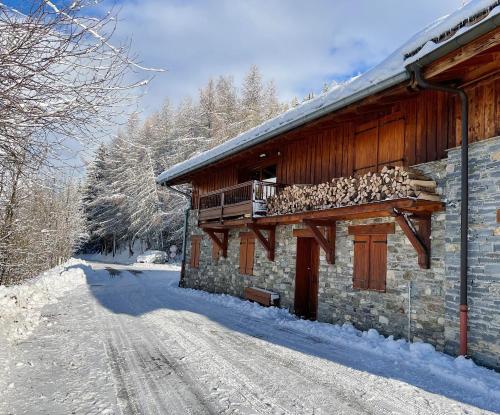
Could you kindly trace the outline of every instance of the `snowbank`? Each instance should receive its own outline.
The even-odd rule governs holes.
[[[489,403],[500,402],[500,375],[494,371],[478,366],[471,360],[460,357],[455,358],[435,350],[433,346],[427,343],[408,343],[405,339],[394,340],[393,336],[385,337],[373,329],[366,331],[357,330],[351,324],[337,325],[299,319],[284,309],[272,307],[268,308],[224,294],[213,294],[192,289],[179,288],[175,286],[175,280],[170,287],[181,295],[194,297],[217,305],[234,309],[247,316],[260,319],[269,320],[272,325],[281,327],[315,337],[325,342],[353,350],[363,355],[376,355],[383,359],[388,358],[396,364],[409,365],[413,368],[430,373],[448,384],[452,384],[460,389],[473,390],[482,400],[485,396]]]
[[[86,265],[85,261],[72,258],[62,265],[45,272],[38,276],[19,285],[7,287],[0,285],[0,336],[11,342],[27,338],[38,325],[41,318],[41,310],[45,305],[57,302],[65,293],[86,282],[85,271],[77,265]]]

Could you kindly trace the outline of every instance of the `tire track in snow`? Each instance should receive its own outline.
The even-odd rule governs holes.
[[[124,285],[103,287],[103,298],[119,297],[119,301],[130,315],[109,315],[109,310],[104,310],[105,318],[125,343],[119,353],[133,356],[134,363],[123,363],[134,366],[132,370],[149,378],[141,381],[150,389],[143,392],[144,385],[131,393],[152,395],[152,402],[158,405],[167,404],[169,414],[194,413],[174,399],[180,387],[194,390],[194,398],[184,391],[178,395],[198,402],[208,412],[207,406],[214,409],[212,413],[225,414],[332,414],[390,414],[487,413],[474,407],[428,392],[411,384],[354,368],[362,366],[338,363],[334,360],[323,359],[315,353],[315,348],[325,350],[325,356],[340,354],[340,362],[350,361],[343,358],[350,353],[343,347],[323,343],[321,339],[263,320],[242,315],[238,311],[197,298],[183,295],[158,279],[147,282],[148,275],[144,273],[142,283],[137,276],[134,283],[129,281]],[[169,383],[168,369],[175,373],[175,382]],[[370,359],[369,354],[358,356],[360,360]],[[142,413],[156,413],[159,407]],[[165,389],[169,392],[159,397]]]
[[[118,315],[106,310],[101,309],[100,317],[107,328],[109,353],[117,383],[118,394],[121,398],[124,414],[146,414],[215,414],[220,412],[211,408],[211,404],[205,400],[202,393],[197,390],[196,382],[183,372],[165,350],[156,345],[162,342],[152,334],[149,328],[144,327],[139,318],[130,317],[126,315]],[[112,295],[121,297],[120,301],[126,301],[132,310],[133,304],[132,298],[125,297],[122,293],[113,292]],[[106,295],[103,289],[98,295]]]
[[[307,384],[307,389],[317,392],[319,380],[318,376],[304,377],[303,366],[289,368],[284,365],[282,360],[278,359],[266,352],[267,343],[243,334],[224,329],[193,314],[187,314],[180,318],[175,317],[169,328],[170,335],[177,326],[183,329],[175,331],[175,336],[177,343],[184,339],[181,345],[184,349],[184,354],[189,355],[190,364],[194,364],[194,357],[198,355],[208,373],[207,377],[217,374],[218,379],[222,378],[226,381],[225,389],[232,388],[240,392],[253,410],[257,410],[261,413],[275,413],[277,408],[283,413],[303,413],[304,409],[303,400],[292,397],[288,391],[290,385],[283,384],[283,380],[295,380],[303,389]],[[335,394],[334,402],[337,413],[373,413],[373,407],[368,409],[357,403],[352,401],[352,397],[341,391],[332,384],[328,384],[328,388],[324,393],[332,395],[332,388]],[[160,330],[172,317],[161,318],[160,311],[146,315],[144,318],[155,323]],[[214,352],[219,350],[219,354],[207,353],[198,354],[198,350]],[[154,300],[161,304],[165,304],[154,294]],[[387,413],[387,408],[382,409],[376,413]],[[277,375],[273,376],[273,369],[277,369]],[[287,364],[292,365],[291,359]],[[233,380],[237,378],[237,385]],[[311,405],[313,412],[315,406]],[[149,301],[153,300],[150,296]]]
[[[200,346],[200,341],[208,342],[200,348],[211,350],[221,349],[223,362],[231,361],[234,367],[239,367],[238,376],[245,376],[254,371],[253,375],[258,378],[261,385],[264,381],[261,372],[255,373],[255,367],[271,367],[277,363],[282,368],[288,370],[289,374],[280,373],[281,377],[287,376],[291,379],[297,378],[306,380],[317,396],[320,385],[325,388],[324,394],[335,394],[338,399],[334,403],[338,414],[342,407],[346,413],[375,413],[379,414],[396,413],[409,415],[439,413],[439,406],[433,408],[416,387],[402,383],[403,388],[417,395],[410,406],[408,403],[408,394],[393,394],[392,387],[388,387],[389,381],[383,378],[336,364],[325,362],[320,358],[309,357],[300,362],[302,353],[297,353],[286,348],[278,348],[275,344],[260,340],[258,336],[253,338],[247,335],[229,330],[210,322],[203,321],[195,314],[184,314],[174,326],[183,328],[175,335],[187,337],[192,333],[197,333],[191,340],[194,345]],[[292,330],[284,329],[295,336],[299,342],[321,343],[322,341]],[[245,323],[251,320],[255,323],[267,327],[268,331],[283,329],[279,326],[275,328],[266,321],[245,317]],[[158,329],[165,325],[166,320],[159,319],[158,314],[154,313]],[[179,301],[195,304],[196,300],[183,296]],[[212,326],[217,329],[210,334],[204,333],[205,329]],[[282,400],[287,401],[295,398],[286,393]],[[224,333],[218,340],[214,340],[214,333]],[[165,299],[156,298],[156,302],[165,304]],[[241,349],[240,356],[234,351]],[[187,330],[188,326],[193,326],[193,330]],[[148,315],[147,319],[153,319],[152,315]],[[288,390],[287,384],[282,390]],[[332,379],[332,371],[335,375]]]

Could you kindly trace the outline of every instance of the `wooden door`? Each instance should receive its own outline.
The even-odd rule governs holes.
[[[314,238],[306,237],[298,237],[297,242],[296,275],[295,288],[295,302],[294,306],[296,315],[312,320],[317,320],[318,290],[319,262],[319,247]]]

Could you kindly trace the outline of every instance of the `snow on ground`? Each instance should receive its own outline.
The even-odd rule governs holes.
[[[97,253],[91,254],[85,254],[80,256],[83,260],[90,261],[119,264],[133,264],[136,262],[137,256],[141,255],[142,251],[135,249],[133,255],[129,255],[128,249],[123,249],[125,250],[117,251],[114,256],[112,253],[106,254]]]
[[[49,272],[55,280],[65,272],[80,271],[85,274],[85,285],[76,285],[56,302],[49,301],[42,310],[40,323],[29,337],[5,344],[0,349],[0,413],[4,414],[84,414],[331,414],[386,413],[411,414],[461,413],[474,414],[500,412],[500,374],[477,366],[473,362],[444,355],[425,344],[411,344],[382,337],[375,331],[361,332],[350,326],[339,326],[299,320],[284,310],[263,307],[228,296],[177,288],[178,268],[172,265],[137,264],[132,266],[81,262],[61,273]],[[1,303],[0,312],[4,312],[9,303]]]
[[[80,255],[79,257],[84,260],[89,261],[118,264],[128,265],[136,263],[139,256],[151,256],[151,252],[165,252],[165,256],[169,262],[176,262],[180,261],[180,255],[178,255],[173,261],[170,257],[169,259],[166,251],[159,251],[145,250],[141,245],[140,241],[136,241],[132,249],[134,253],[131,256],[127,248],[117,250],[114,256],[112,253],[106,254],[97,253]]]
[[[39,323],[42,309],[45,305],[55,302],[67,292],[79,285],[85,283],[85,272],[78,266],[86,263],[81,260],[71,259],[64,264],[54,268],[22,284],[8,287],[0,286],[0,332],[3,338],[9,341],[14,341],[27,337]]]

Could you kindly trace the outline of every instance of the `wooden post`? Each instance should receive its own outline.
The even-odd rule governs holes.
[[[431,227],[430,222],[430,216],[423,216],[415,218],[420,221],[420,230],[416,233],[411,225],[410,227],[409,219],[399,212],[394,212],[395,219],[418,254],[418,262],[421,269],[430,269],[430,231]]]
[[[306,226],[310,229],[314,237],[320,246],[324,250],[326,257],[326,259],[329,264],[335,264],[335,248],[336,226],[336,221],[330,222],[307,220],[307,219],[303,221]],[[327,228],[327,235],[326,238],[322,231],[317,227],[324,226]]]
[[[267,253],[267,257],[270,261],[274,261],[275,257],[275,226],[259,226],[254,223],[250,223],[246,225],[254,234],[266,251]],[[268,230],[268,239],[262,234],[262,230]]]
[[[222,252],[222,256],[227,259],[228,239],[228,230],[226,229],[209,229],[203,228],[203,230],[212,240],[219,248]],[[216,234],[218,233],[222,235],[222,239],[220,239]]]

